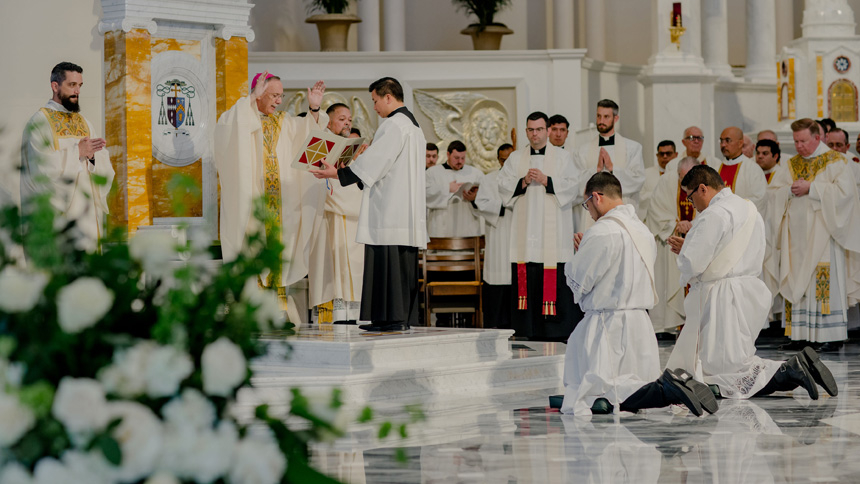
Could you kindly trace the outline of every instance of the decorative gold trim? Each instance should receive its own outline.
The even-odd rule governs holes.
[[[264,164],[264,193],[267,216],[264,224],[267,237],[282,242],[282,204],[280,174],[279,161],[277,157],[277,149],[281,128],[281,122],[286,113],[280,110],[272,115],[261,116],[263,131],[263,142],[265,159]],[[268,287],[280,285],[281,273],[279,268],[267,276]]]
[[[816,275],[816,301],[820,303],[821,307],[821,315],[830,315],[830,263],[822,263],[817,266]]]
[[[823,154],[813,158],[808,161],[799,155],[796,155],[789,160],[789,166],[790,172],[794,181],[802,179],[812,182],[819,172],[823,170],[831,163],[844,160],[844,156],[840,153],[833,150],[829,150]]]
[[[89,136],[89,128],[83,116],[79,113],[64,112],[42,107],[41,110],[46,117],[52,130],[53,138],[53,146],[54,150],[59,150],[59,139],[73,138],[78,139]]]
[[[789,66],[788,71],[789,81],[788,86],[789,106],[789,110],[788,114],[790,119],[796,119],[796,98],[795,91],[796,93],[795,76],[795,58],[789,58],[788,61]]]

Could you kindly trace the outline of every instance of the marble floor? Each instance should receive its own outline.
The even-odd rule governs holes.
[[[715,415],[697,418],[678,407],[640,413],[576,418],[564,416],[547,407],[546,395],[539,392],[521,392],[471,398],[467,396],[446,397],[444,404],[430,400],[421,401],[429,418],[423,422],[409,425],[408,438],[377,440],[374,426],[353,429],[343,439],[313,448],[313,461],[325,472],[347,483],[744,483],[823,482],[860,483],[860,343],[848,343],[839,354],[823,355],[839,384],[840,395],[811,401],[803,390],[746,401],[720,400],[721,408]],[[783,360],[791,354],[777,350],[778,339],[759,344],[759,356]],[[402,404],[373,404],[380,417],[397,422]],[[542,351],[539,344],[520,342],[514,352]],[[661,343],[661,358],[665,363],[673,343]]]

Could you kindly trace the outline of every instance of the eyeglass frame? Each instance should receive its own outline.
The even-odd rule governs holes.
[[[592,192],[592,193],[585,201],[580,204],[581,205],[583,209],[588,210],[587,206],[587,202],[593,198],[595,193],[602,196],[605,194],[598,192]]]
[[[703,136],[696,136],[690,135],[683,138],[685,140],[692,141],[696,140],[700,141],[704,141],[705,137]]]

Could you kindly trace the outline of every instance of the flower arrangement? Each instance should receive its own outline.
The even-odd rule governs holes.
[[[129,483],[164,484],[194,483],[263,484],[334,481],[308,465],[310,442],[343,434],[340,395],[336,390],[318,402],[294,389],[288,416],[305,421],[301,431],[292,430],[282,419],[270,416],[266,406],[257,407],[254,420],[240,420],[231,413],[240,387],[250,382],[249,361],[265,351],[254,336],[271,329],[292,333],[274,294],[258,286],[258,275],[281,264],[281,244],[258,233],[248,236],[247,249],[234,262],[212,265],[208,236],[191,230],[177,239],[167,233],[140,231],[126,243],[123,231],[113,230],[101,240],[101,251],[84,251],[74,220],[63,220],[51,205],[51,193],[44,193],[17,207],[0,207],[0,484],[106,484]],[[262,202],[254,208],[258,220],[266,218]],[[369,421],[373,414],[368,407],[361,412],[360,421]],[[194,191],[193,181],[184,188]]]

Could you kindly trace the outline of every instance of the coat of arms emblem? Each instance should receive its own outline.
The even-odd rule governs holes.
[[[161,105],[158,120],[158,125],[168,128],[163,134],[172,134],[176,136],[190,134],[181,126],[191,127],[195,125],[191,102],[196,93],[195,87],[184,81],[177,79],[172,79],[156,85],[156,93],[161,99]]]

